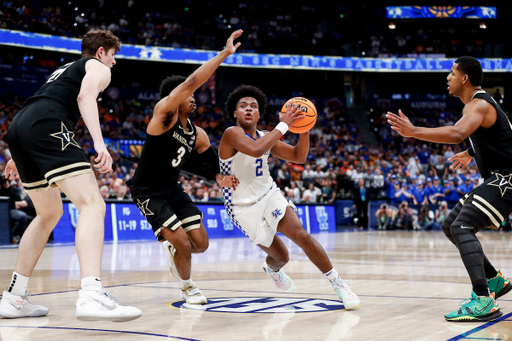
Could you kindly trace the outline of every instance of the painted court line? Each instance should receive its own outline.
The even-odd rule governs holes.
[[[142,332],[126,331],[115,330],[101,329],[85,328],[63,327],[36,326],[1,326],[0,324],[0,328],[13,328],[36,329],[42,329],[65,330],[74,330],[87,331],[108,332],[115,333],[130,334],[159,337],[177,339],[177,340],[194,341],[201,341],[197,339],[186,338],[168,335]]]
[[[512,313],[509,313],[495,320],[481,325],[471,330],[461,334],[453,338],[448,339],[447,341],[454,341],[468,339],[490,340],[491,339],[481,338],[470,338],[469,336],[489,327],[492,326],[497,323],[501,322],[512,316]]]
[[[376,295],[370,295],[358,294],[359,297],[378,298],[388,298],[411,299],[417,299],[440,300],[453,300],[460,301],[464,298],[442,297],[429,297],[407,296]],[[210,291],[229,292],[233,292],[257,294],[281,294],[286,295],[291,293],[272,291],[256,291],[244,290],[224,289],[206,288],[202,288],[201,291]],[[155,285],[149,286],[137,284],[131,285],[128,284],[127,286],[144,288],[165,289],[180,289],[180,287],[176,287],[156,286]],[[302,293],[294,292],[293,294],[307,295],[320,296],[330,296],[337,295],[334,293],[325,294],[321,293],[310,293],[306,292]],[[259,279],[245,279],[250,280],[254,281]],[[506,301],[505,299],[500,301]]]

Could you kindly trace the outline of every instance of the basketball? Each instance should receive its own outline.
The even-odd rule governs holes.
[[[299,134],[304,133],[310,130],[315,124],[317,120],[317,112],[316,108],[312,102],[306,98],[302,97],[295,97],[288,100],[283,106],[280,113],[280,116],[284,115],[287,110],[290,106],[294,107],[298,105],[305,108],[302,114],[306,117],[298,119],[293,125],[294,126],[289,127],[289,131]]]

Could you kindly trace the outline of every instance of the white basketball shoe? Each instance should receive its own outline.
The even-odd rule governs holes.
[[[164,251],[168,257],[170,270],[174,277],[178,279],[179,280],[181,280],[177,269],[174,260],[174,255],[176,251],[175,247],[168,241],[166,239],[163,243],[162,241],[162,247]]]
[[[44,316],[48,314],[49,309],[46,307],[38,305],[32,302],[28,298],[30,292],[26,291],[24,296],[15,295],[7,291],[3,291],[3,295],[0,304],[0,316],[7,318],[30,317],[35,317]]]
[[[344,305],[347,310],[354,309],[360,306],[360,301],[357,295],[351,291],[347,284],[342,280],[338,277],[335,281],[331,282],[332,286],[334,290],[338,296],[342,301]]]
[[[122,306],[117,303],[117,298],[112,295],[103,288],[99,291],[79,290],[79,297],[76,303],[76,318],[83,321],[96,321],[105,320],[115,322],[124,322],[134,320],[142,315],[142,311],[132,306]]]
[[[191,304],[207,304],[207,300],[206,298],[199,289],[193,281],[192,283],[186,284],[183,285],[181,291],[181,295],[180,293],[181,298],[186,300],[186,303]]]
[[[282,290],[287,292],[291,292],[295,290],[295,285],[292,279],[281,269],[279,271],[275,271],[268,267],[268,266],[265,261],[263,264],[263,269],[268,276],[273,280],[276,287]]]

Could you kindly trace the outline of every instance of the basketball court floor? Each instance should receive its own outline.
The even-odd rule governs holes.
[[[3,341],[26,340],[78,341],[109,340],[295,340],[512,340],[512,293],[497,300],[504,316],[491,323],[451,323],[444,320],[444,314],[457,308],[460,302],[470,296],[471,285],[456,249],[440,232],[352,231],[313,235],[321,242],[343,279],[353,281],[349,285],[360,297],[361,305],[357,310],[346,311],[326,279],[309,261],[300,249],[284,238],[290,250],[290,263],[283,269],[295,280],[296,288],[292,293],[279,292],[261,269],[265,255],[246,238],[212,239],[206,253],[193,256],[193,279],[210,301],[203,310],[189,309],[179,297],[180,284],[170,273],[164,253],[156,240],[105,245],[102,278],[105,287],[125,305],[134,305],[143,311],[142,318],[126,323],[98,322],[80,322],[73,317],[80,277],[77,255],[73,245],[53,245],[45,249],[29,284],[33,301],[51,308],[46,318],[0,319],[0,337]],[[490,260],[507,276],[512,277],[512,233],[482,232],[479,237]],[[17,248],[0,248],[0,285],[4,290],[9,283],[17,254]]]

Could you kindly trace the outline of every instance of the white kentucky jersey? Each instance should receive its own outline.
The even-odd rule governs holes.
[[[223,194],[226,205],[249,205],[253,204],[262,198],[272,187],[274,183],[269,171],[268,162],[270,151],[267,151],[265,154],[257,158],[238,152],[229,159],[220,159],[220,167],[222,175],[235,175],[240,182],[236,189],[228,188],[223,188]],[[260,138],[265,133],[257,131]],[[255,139],[247,134],[246,139]]]

